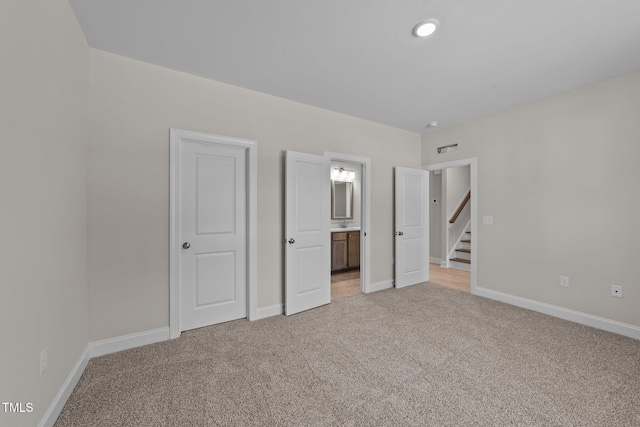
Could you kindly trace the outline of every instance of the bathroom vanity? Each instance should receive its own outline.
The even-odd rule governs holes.
[[[339,231],[332,231],[331,236],[332,262],[331,271],[334,272],[351,269],[355,269],[360,267],[360,229],[344,229]]]

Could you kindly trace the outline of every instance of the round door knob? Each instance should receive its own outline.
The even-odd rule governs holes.
[[[291,237],[288,241],[289,244],[294,244],[295,242],[296,241],[292,238]]]
[[[190,244],[189,242],[185,242],[185,244],[184,242],[182,246],[183,248],[184,249],[189,249],[191,245]]]
[[[400,231],[399,230],[398,235],[402,236],[404,234],[402,233],[404,232]]]

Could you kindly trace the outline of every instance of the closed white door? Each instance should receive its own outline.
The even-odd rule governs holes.
[[[187,330],[240,318],[247,317],[247,178],[247,149],[182,139],[180,143],[179,204],[180,213],[179,236],[180,253],[179,257],[180,303],[180,330]]]
[[[429,222],[428,211],[429,189],[429,171],[399,167],[395,167],[395,287],[399,288],[427,281],[429,280],[428,260],[429,256]]]
[[[291,151],[286,152],[286,162],[285,195],[286,199],[285,220],[285,314],[290,315],[322,305],[330,303],[331,296],[330,259],[330,158]]]

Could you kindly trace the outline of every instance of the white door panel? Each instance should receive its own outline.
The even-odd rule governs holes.
[[[286,266],[285,279],[285,314],[289,315],[322,305],[330,303],[330,216],[330,158],[291,151],[286,152],[286,177],[285,262]]]
[[[429,279],[428,261],[429,257],[429,228],[428,205],[429,176],[426,170],[395,167],[395,286],[398,288],[423,282]]]
[[[231,157],[204,155],[200,153],[195,155],[196,165],[195,181],[196,191],[196,233],[199,235],[215,233],[224,234],[235,234],[236,205],[234,200],[236,187],[233,181],[228,185],[207,185],[211,183],[226,183],[228,177],[235,180],[236,172],[236,158],[232,153]]]
[[[195,141],[182,141],[180,149],[180,244],[187,243],[180,253],[180,323],[182,331],[245,317],[247,313],[246,294],[247,231],[246,216],[247,208],[246,149],[199,143]]]

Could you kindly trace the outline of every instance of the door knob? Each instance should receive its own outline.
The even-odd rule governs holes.
[[[291,244],[295,243],[295,240],[292,238],[291,237],[288,241],[289,244]]]
[[[401,236],[404,234],[402,233],[404,232],[400,231],[396,233],[398,234],[397,235]]]
[[[190,248],[190,244],[189,242],[185,242],[184,244],[183,242],[183,246],[182,244],[183,249],[188,249]]]

